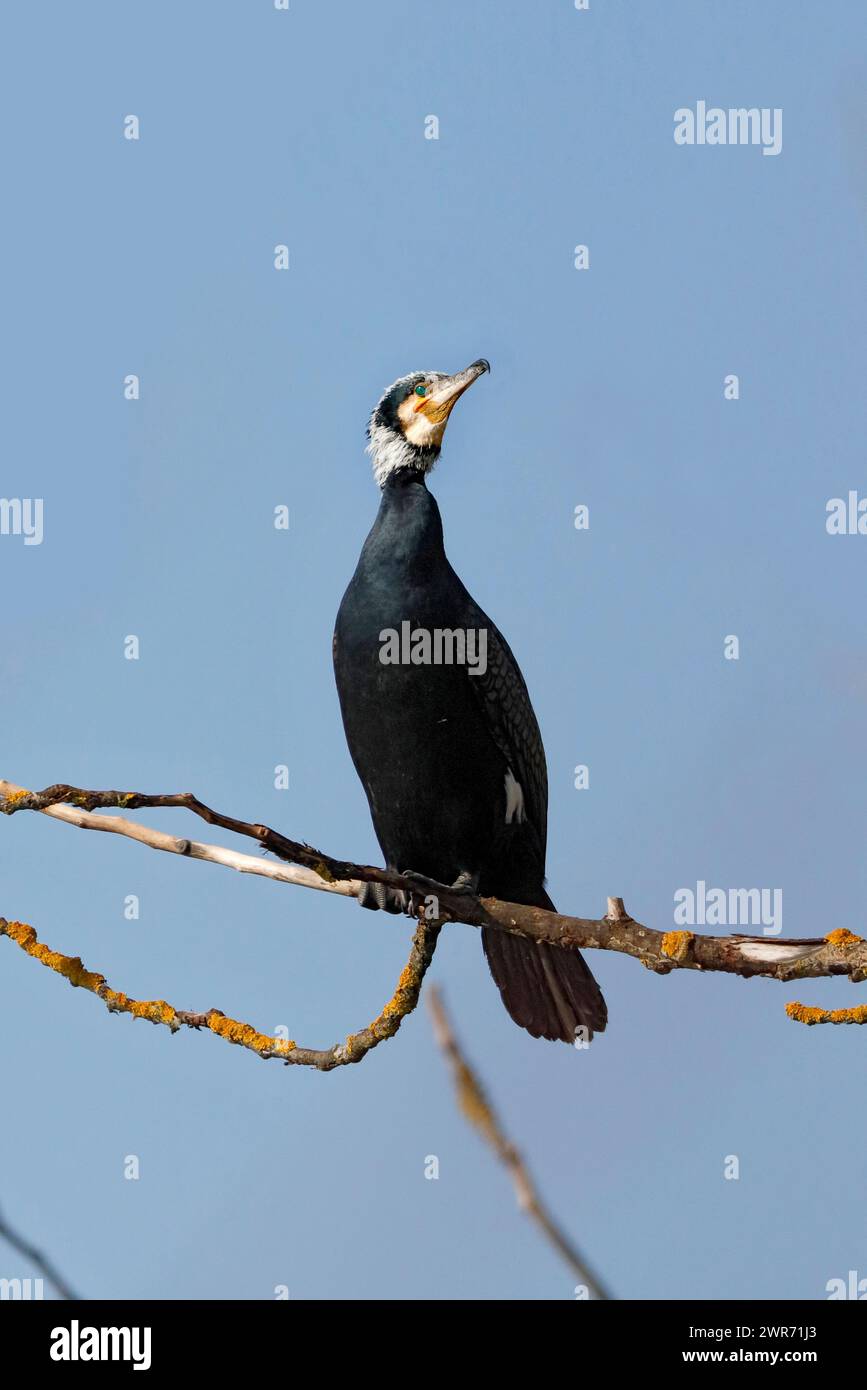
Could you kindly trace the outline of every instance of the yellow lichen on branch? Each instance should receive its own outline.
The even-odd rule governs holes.
[[[413,996],[416,1000],[418,995],[416,976],[409,962],[403,969],[392,997],[383,1008],[377,1018],[371,1023],[370,1027],[375,1028],[384,1020],[394,1015],[404,1016],[406,1012],[405,1006],[408,996]]]
[[[84,988],[105,1003],[109,1011],[123,1013],[168,1027],[173,1033],[184,1027],[207,1030],[226,1041],[252,1051],[262,1059],[279,1058],[287,1064],[311,1066],[323,1071],[360,1061],[370,1050],[396,1033],[404,1017],[416,1007],[425,973],[430,963],[440,927],[438,923],[420,922],[416,929],[409,961],[403,970],[393,995],[373,1023],[328,1049],[303,1048],[295,1042],[260,1033],[250,1025],[234,1019],[215,1009],[200,1013],[176,1009],[164,1000],[138,1001],[109,987],[103,975],[87,970],[80,958],[64,955],[39,942],[36,931],[27,924],[0,918],[0,936],[6,936],[32,957],[79,988]]]
[[[830,933],[824,938],[828,943],[842,950],[846,950],[851,949],[861,943],[862,938],[845,928],[837,928]]]
[[[36,931],[27,924],[19,922],[0,922],[0,932],[14,941],[29,955],[68,980],[73,987],[85,989],[101,998],[111,1012],[126,1012],[134,1017],[169,1026],[173,1030],[180,1026],[174,1009],[163,1000],[137,1001],[111,989],[102,975],[86,969],[80,958],[66,956],[39,942]]]
[[[262,1056],[278,1055],[295,1050],[297,1044],[291,1040],[281,1040],[260,1033],[249,1025],[227,1017],[215,1009],[207,1014],[207,1026],[213,1033],[234,1044],[243,1046]]]
[[[31,795],[30,791],[25,788],[20,788],[4,797],[0,807],[4,814],[9,814],[24,800]]]
[[[665,955],[676,961],[683,961],[688,954],[690,945],[696,935],[689,931],[672,931],[664,934],[662,938],[661,949]]]
[[[860,1005],[848,1008],[829,1010],[804,1005],[798,1002],[792,1002],[786,1005],[786,1014],[790,1018],[808,1026],[819,1024],[867,1024],[867,1005]]]
[[[294,1049],[295,1044],[259,1033],[248,1025],[228,1018],[213,1009],[205,1015],[193,1015],[177,1010],[164,1000],[139,1001],[109,987],[104,976],[86,968],[80,958],[67,956],[39,942],[36,931],[26,923],[0,919],[0,933],[13,941],[30,956],[69,981],[73,987],[85,989],[101,999],[111,1012],[128,1013],[133,1017],[166,1026],[174,1033],[182,1026],[201,1027],[204,1023],[213,1032],[231,1042],[248,1048],[262,1057],[279,1056]]]
[[[786,1013],[789,1018],[808,1026],[820,1024],[856,1024],[860,1025],[867,1024],[867,1004],[832,1010],[827,1010],[802,1004],[795,1001],[786,1005]],[[831,945],[841,951],[849,951],[862,944],[863,938],[844,928],[837,928],[823,938]]]
[[[392,996],[374,1020],[362,1031],[348,1036],[339,1051],[339,1062],[354,1062],[360,1060],[369,1048],[394,1036],[399,1029],[404,1018],[414,1010],[418,1002],[424,977],[432,956],[440,929],[439,923],[418,922],[409,959],[402,971]]]

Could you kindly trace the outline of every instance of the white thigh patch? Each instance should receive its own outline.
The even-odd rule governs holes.
[[[515,778],[510,767],[505,774],[506,810],[505,820],[506,824],[517,823],[523,823],[525,819],[525,810],[523,789]]]

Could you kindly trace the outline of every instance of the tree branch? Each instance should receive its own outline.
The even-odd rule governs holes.
[[[35,793],[0,779],[0,811],[10,815],[22,810],[36,810],[81,827],[120,834],[155,848],[319,890],[354,896],[361,882],[377,882],[418,896],[418,884],[390,870],[336,859],[304,843],[293,841],[264,825],[225,816],[209,808],[190,793],[162,795],[85,790],[60,783]],[[434,907],[438,922],[458,922],[477,927],[490,926],[536,941],[567,948],[611,950],[631,956],[656,973],[665,975],[677,969],[709,971],[787,981],[846,975],[854,984],[867,980],[867,942],[843,926],[822,937],[800,939],[757,937],[735,934],[717,937],[687,931],[659,932],[631,918],[619,898],[609,898],[607,914],[599,919],[578,918],[527,906],[443,889],[437,892]],[[191,811],[204,820],[258,841],[263,847],[291,862],[284,864],[267,863],[217,846],[176,838],[118,817],[93,814],[94,808],[180,807]]]
[[[355,897],[361,885],[361,880],[329,880],[310,869],[244,854],[219,846],[177,837],[119,816],[96,814],[61,804],[51,804],[39,808],[46,816],[80,828],[121,835],[153,849],[216,864],[238,871],[321,891]],[[0,812],[10,814],[25,808],[20,797],[24,789],[0,778]]]
[[[786,1013],[789,1018],[808,1026],[819,1024],[867,1024],[867,1005],[862,1005],[830,1011],[804,1005],[797,1002],[786,1004]]]
[[[476,1074],[464,1056],[453,1030],[438,988],[432,985],[427,992],[427,1002],[436,1039],[451,1066],[459,1108],[506,1168],[511,1176],[519,1207],[531,1218],[595,1299],[611,1298],[600,1279],[592,1273],[586,1262],[546,1208],[524,1160],[505,1132]]]
[[[35,931],[29,924],[0,919],[0,935],[12,940],[29,955],[68,980],[73,987],[83,988],[100,998],[111,1013],[126,1013],[154,1024],[167,1026],[174,1034],[182,1027],[206,1028],[226,1041],[247,1048],[263,1059],[280,1058],[287,1065],[310,1066],[322,1071],[361,1061],[373,1047],[396,1034],[404,1017],[415,1009],[424,977],[433,955],[439,928],[439,924],[419,923],[414,936],[411,954],[392,997],[374,1021],[367,1027],[347,1037],[345,1042],[324,1050],[304,1048],[294,1042],[259,1033],[249,1025],[230,1018],[215,1008],[199,1013],[176,1009],[164,1000],[138,1001],[109,987],[104,976],[86,969],[80,958],[66,956],[39,942]]]

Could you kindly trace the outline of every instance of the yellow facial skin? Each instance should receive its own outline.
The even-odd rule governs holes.
[[[451,406],[452,405],[435,407],[431,400],[411,394],[398,406],[398,415],[405,438],[411,443],[419,447],[440,447]]]
[[[421,396],[414,391],[398,406],[398,415],[405,438],[411,443],[420,447],[439,447],[453,406],[460,397],[479,376],[489,369],[487,362],[481,360],[453,376],[436,378],[427,383],[420,383],[426,387],[425,395]]]

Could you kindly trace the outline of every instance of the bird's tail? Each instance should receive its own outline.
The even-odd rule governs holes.
[[[506,1008],[513,1020],[533,1036],[573,1043],[578,1039],[589,1041],[595,1032],[604,1032],[607,1020],[607,1005],[593,974],[578,950],[540,944],[495,928],[482,928],[483,947],[490,970]],[[548,899],[546,905],[553,911],[553,905]],[[577,1033],[579,1028],[587,1029],[586,1033]]]

